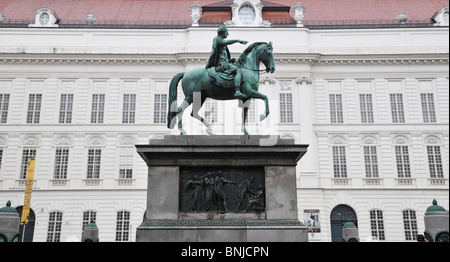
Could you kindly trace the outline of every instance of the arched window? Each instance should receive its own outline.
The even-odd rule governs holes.
[[[384,224],[383,215],[383,211],[378,209],[375,209],[370,211],[370,218],[371,230],[372,240],[385,240]]]
[[[243,4],[240,8],[238,12],[238,14],[240,21],[244,24],[251,24],[255,20],[256,14],[254,9],[251,5],[247,4]]]
[[[403,210],[403,222],[404,226],[405,238],[407,240],[416,240],[416,239],[418,232],[416,213],[414,210]]]
[[[342,204],[337,206],[331,211],[330,218],[331,229],[332,241],[335,242],[342,242],[342,235],[343,237],[342,230],[343,226],[346,222],[350,221],[354,223],[357,227],[357,217],[355,211],[350,207],[346,205]]]
[[[116,230],[116,235],[115,240],[118,241],[129,241],[130,239],[130,212],[126,211],[119,211],[118,213],[117,211]]]
[[[59,212],[55,211],[57,212],[51,212],[49,215],[48,229],[47,236],[47,242],[60,242],[61,236],[62,221],[62,217],[63,213]]]

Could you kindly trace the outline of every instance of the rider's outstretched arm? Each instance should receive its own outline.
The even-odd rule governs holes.
[[[224,39],[223,44],[228,45],[230,45],[236,43],[247,44],[248,42],[249,41],[237,40],[225,40]]]

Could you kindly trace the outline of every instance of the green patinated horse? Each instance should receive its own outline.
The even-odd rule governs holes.
[[[219,100],[229,100],[238,99],[234,95],[235,89],[219,87],[212,83],[208,74],[208,70],[203,68],[199,68],[175,75],[170,82],[169,99],[168,103],[169,107],[167,126],[171,129],[175,126],[178,117],[178,125],[181,135],[186,135],[182,122],[182,116],[185,109],[194,102],[195,97],[199,97],[200,103],[200,107],[194,103],[191,116],[199,120],[206,126],[208,135],[213,133],[209,122],[199,116],[198,112],[207,98]],[[249,46],[240,56],[236,64],[242,71],[241,91],[246,97],[238,100],[242,101],[243,113],[242,133],[248,135],[245,125],[245,121],[247,117],[248,107],[249,103],[245,103],[252,98],[265,100],[265,114],[261,114],[260,119],[262,122],[269,114],[269,104],[268,97],[258,91],[259,85],[259,66],[261,61],[266,67],[266,72],[274,72],[275,68],[272,43],[256,42]],[[177,101],[177,88],[178,84],[182,79],[182,88],[186,98],[178,108]]]

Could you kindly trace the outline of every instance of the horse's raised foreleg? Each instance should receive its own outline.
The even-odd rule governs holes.
[[[260,117],[260,121],[263,121],[269,114],[270,113],[269,108],[269,102],[267,96],[258,92],[259,91],[252,90],[252,91],[248,97],[250,98],[254,98],[263,100],[265,103],[265,114],[261,114]]]
[[[178,120],[179,118],[178,125],[178,129],[180,130],[180,134],[183,135],[187,135],[187,134],[183,128],[182,121],[182,116],[185,110],[192,102],[192,98],[188,97],[186,97],[178,109],[177,116]]]

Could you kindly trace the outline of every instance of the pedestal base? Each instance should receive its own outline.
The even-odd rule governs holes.
[[[298,161],[306,152],[307,145],[296,145],[293,140],[281,139],[277,137],[270,139],[260,136],[165,136],[164,139],[150,141],[149,145],[136,145],[138,152],[148,165],[148,189],[146,214],[143,222],[136,230],[136,242],[308,242],[307,229],[298,219],[296,176],[296,166]],[[197,188],[187,190],[188,185],[202,185]]]
[[[139,242],[308,242],[308,238],[307,227],[298,221],[251,220],[238,221],[222,220],[181,221],[177,220],[171,221],[151,221],[145,222],[138,227],[136,233],[136,241]]]

